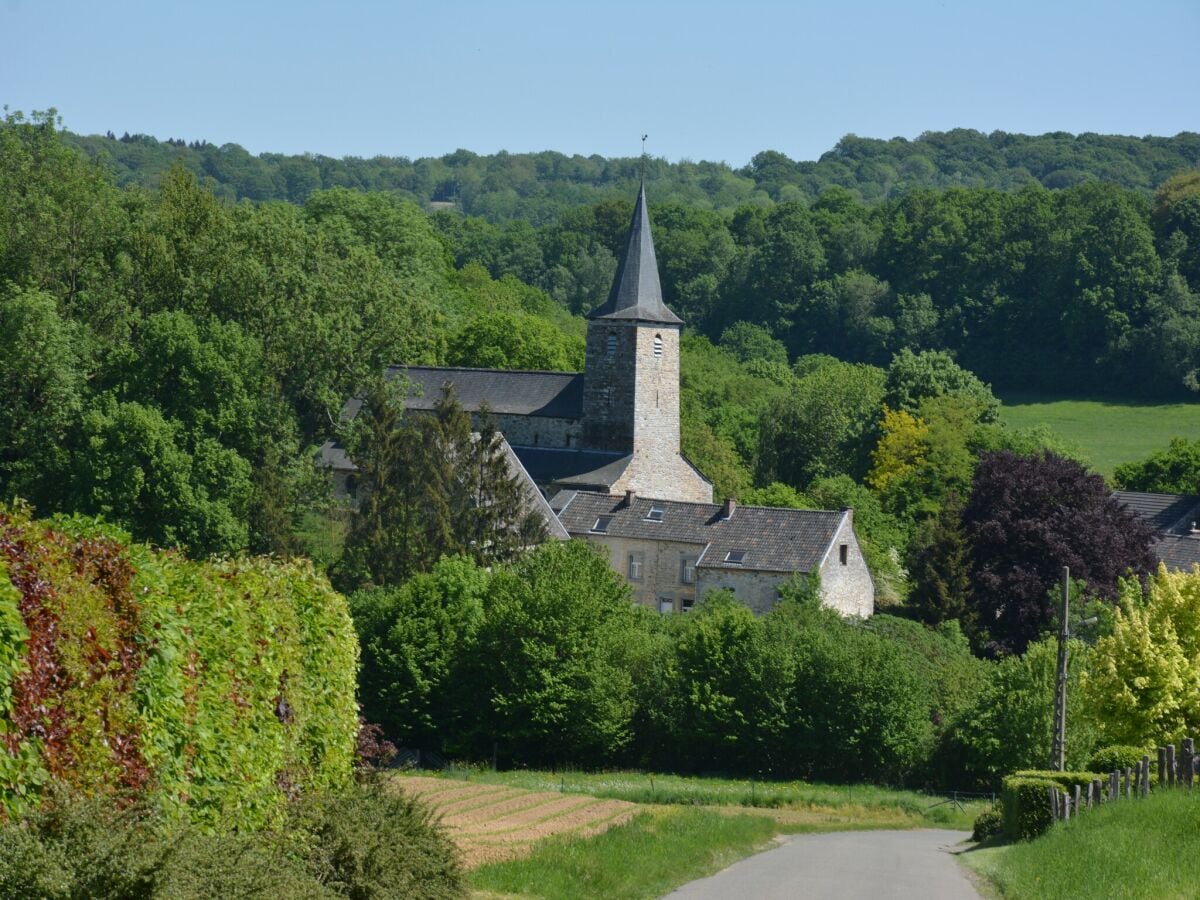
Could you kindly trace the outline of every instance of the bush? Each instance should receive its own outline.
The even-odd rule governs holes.
[[[346,897],[369,900],[397,897],[450,898],[464,894],[464,881],[457,850],[431,820],[429,811],[413,800],[386,792],[378,782],[313,796],[291,807],[283,828],[213,834],[170,820],[152,805],[111,796],[81,800],[58,788],[41,808],[0,826],[0,896],[51,900],[155,898],[194,900],[216,897],[265,897],[301,900]]]
[[[1127,745],[1113,745],[1096,751],[1089,759],[1088,768],[1094,771],[1108,773],[1118,770],[1123,770],[1127,767],[1132,768],[1140,765],[1142,758],[1146,753],[1146,749]]]
[[[1000,835],[1004,830],[1004,816],[1002,807],[994,807],[981,813],[976,819],[973,827],[972,840],[978,842]]]
[[[1002,795],[1004,831],[1010,840],[1023,840],[1033,838],[1045,832],[1052,823],[1048,790],[1053,787],[1070,791],[1078,784],[1086,790],[1092,781],[1103,776],[1089,772],[1062,772],[1047,770],[1028,770],[1017,772],[1003,780]]]
[[[212,829],[258,828],[277,815],[287,797],[302,789],[339,787],[351,777],[357,727],[355,692],[357,645],[344,600],[306,563],[281,563],[258,559],[195,563],[130,542],[127,534],[92,520],[75,518],[36,523],[20,509],[0,514],[0,726],[5,752],[0,752],[0,806],[13,816],[35,804],[41,784],[51,777],[80,793],[149,792],[168,817],[190,819]],[[14,591],[19,617],[12,618]]]

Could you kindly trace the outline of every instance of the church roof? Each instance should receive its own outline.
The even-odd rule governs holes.
[[[628,242],[622,257],[607,301],[587,316],[592,319],[625,319],[670,324],[683,324],[681,319],[664,304],[643,184],[639,192],[630,227]]]
[[[518,445],[512,448],[534,481],[539,484],[553,484],[587,490],[601,490],[606,492],[622,475],[632,459],[632,454],[574,448],[531,447]]]
[[[459,402],[465,410],[474,412],[486,405],[492,413],[573,419],[581,418],[583,402],[583,375],[576,373],[413,366],[390,366],[387,371],[388,379],[406,375],[411,386],[404,405],[409,409],[432,410],[442,395],[443,386],[448,382],[453,385]],[[362,406],[362,398],[353,398],[342,410],[342,420],[352,419]]]
[[[616,537],[691,543],[703,548],[697,564],[699,568],[808,573],[818,570],[843,522],[850,513],[846,510],[804,510],[736,505],[727,518],[722,505],[634,497],[631,504],[625,497],[580,491],[564,491],[552,498],[551,505],[569,534],[583,536],[594,533],[602,516],[605,520],[603,534]]]

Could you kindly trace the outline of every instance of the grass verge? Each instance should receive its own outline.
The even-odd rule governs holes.
[[[1154,451],[1165,449],[1172,437],[1193,435],[1200,431],[1200,403],[1178,403],[1158,404],[1124,400],[1060,399],[1031,394],[1003,394],[1002,421],[1013,427],[1031,427],[1043,425],[1078,449],[1097,471],[1109,477],[1120,463],[1143,460]]]
[[[658,897],[684,883],[716,872],[768,844],[779,830],[777,823],[768,817],[749,814],[730,815],[709,809],[660,806],[641,813],[631,821],[591,838],[562,838],[543,841],[525,858],[480,867],[470,873],[470,884],[476,891],[492,895],[571,900],[581,897],[603,897],[615,900]]]
[[[816,825],[826,823],[843,828],[896,828],[929,826],[970,829],[979,813],[989,805],[986,801],[957,804],[945,802],[947,798],[909,791],[866,785],[830,785],[796,781],[760,781],[623,772],[595,773],[528,771],[493,772],[473,770],[449,772],[443,777],[467,777],[474,782],[501,784],[528,790],[586,794],[597,797],[646,804],[746,807],[811,814],[806,823]]]
[[[1170,900],[1197,897],[1200,886],[1200,797],[1185,791],[1167,791],[1144,800],[1107,804],[1074,820],[1054,826],[1046,835],[1029,842],[970,851],[959,856],[964,863],[988,879],[1005,899],[1016,900],[1118,897],[1128,900]]]

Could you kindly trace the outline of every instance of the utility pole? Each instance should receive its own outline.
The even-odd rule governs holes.
[[[1062,593],[1060,627],[1058,642],[1057,667],[1053,729],[1053,742],[1050,766],[1052,770],[1065,771],[1068,655],[1069,623],[1069,598],[1070,582],[1069,567],[1063,566],[1062,571]]]

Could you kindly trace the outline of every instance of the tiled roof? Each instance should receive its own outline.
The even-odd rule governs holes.
[[[818,568],[847,512],[737,506],[729,519],[722,518],[722,505],[659,500],[637,497],[628,505],[624,497],[580,491],[568,491],[556,496],[550,503],[569,533],[580,536],[590,533],[599,516],[612,516],[606,534],[620,537],[674,541],[696,544],[704,548],[698,567],[759,571],[810,573]],[[730,564],[726,559],[730,551],[746,551],[742,565]],[[663,511],[662,521],[652,521],[646,518],[653,506]]]
[[[411,384],[406,408],[430,411],[442,396],[443,386],[448,382],[453,384],[457,398],[466,411],[476,411],[486,404],[493,413],[576,419],[582,417],[583,395],[583,374],[574,373],[412,366],[390,366],[387,371],[388,379],[405,375]],[[342,420],[354,419],[362,405],[362,398],[353,398],[342,409]]]
[[[683,321],[664,304],[643,184],[640,190],[631,222],[627,244],[623,254],[607,301],[600,307],[588,314],[588,318],[626,319],[681,325]]]
[[[1194,521],[1200,518],[1200,496],[1126,491],[1115,491],[1112,496],[1130,511],[1142,519],[1158,534],[1189,534]]]
[[[331,440],[324,443],[318,450],[318,465],[337,471],[353,472],[358,470],[358,466],[350,459],[345,449],[338,443]]]
[[[1165,564],[1168,569],[1190,571],[1196,566],[1200,564],[1200,535],[1165,535],[1156,540],[1152,549],[1159,560]]]
[[[512,448],[534,481],[540,484],[555,484],[576,486],[581,488],[606,489],[618,480],[630,463],[633,455],[602,451],[522,446]]]

